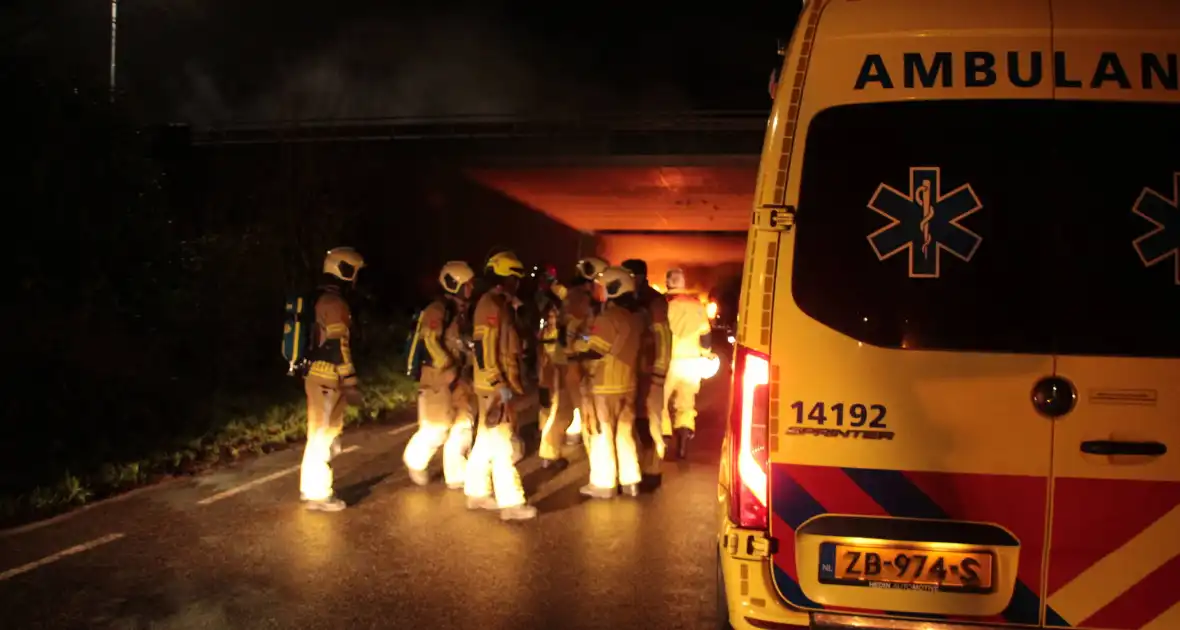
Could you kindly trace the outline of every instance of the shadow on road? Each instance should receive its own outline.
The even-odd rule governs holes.
[[[556,513],[568,509],[577,507],[588,500],[579,493],[579,488],[585,482],[579,478],[547,495],[542,499],[533,504],[542,515]]]
[[[360,503],[372,493],[372,488],[390,476],[392,472],[386,472],[344,487],[337,491],[337,496],[349,506],[353,506]]]
[[[526,496],[531,496],[537,493],[542,486],[559,475],[561,471],[541,468],[529,474],[521,476],[521,484]]]

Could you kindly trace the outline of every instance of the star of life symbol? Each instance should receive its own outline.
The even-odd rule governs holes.
[[[868,240],[879,260],[884,261],[907,249],[909,256],[909,278],[939,278],[941,253],[945,251],[965,262],[970,262],[983,238],[960,224],[961,220],[981,209],[982,205],[969,183],[942,194],[940,167],[912,167],[909,171],[909,193],[905,194],[883,183],[879,185],[867,207],[890,220],[889,224],[870,234]]]
[[[1145,267],[1151,267],[1169,258],[1173,259],[1175,284],[1180,286],[1180,171],[1173,174],[1173,190],[1169,199],[1148,187],[1143,189],[1132,209],[1133,213],[1147,220],[1153,227],[1150,231],[1136,239],[1132,243]]]

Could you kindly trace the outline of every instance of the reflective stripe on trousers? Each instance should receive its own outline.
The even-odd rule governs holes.
[[[470,413],[457,409],[459,402],[449,387],[425,387],[419,390],[418,403],[419,428],[408,442],[403,455],[403,463],[412,470],[425,470],[439,450],[443,450],[443,469],[445,483],[449,485],[464,483],[468,453],[472,447],[473,429],[473,419]]]
[[[674,429],[685,428],[695,432],[695,421],[697,414],[695,406],[701,383],[697,368],[700,358],[675,358],[671,361],[664,388],[662,419],[662,430],[665,435],[670,435]]]
[[[305,388],[308,404],[307,440],[301,465],[300,488],[302,498],[314,501],[333,497],[333,475],[330,463],[333,453],[333,444],[342,431],[347,404],[336,382],[309,375],[305,382]]]
[[[665,385],[659,385],[648,381],[639,388],[642,399],[638,402],[644,406],[643,412],[644,420],[641,426],[637,426],[637,430],[647,432],[648,437],[643,440],[644,444],[640,458],[643,473],[649,475],[659,475],[666,448],[661,428],[664,411],[664,395]]]
[[[635,438],[635,424],[634,399],[632,395],[594,395],[595,416],[598,421],[592,439],[592,446],[589,450],[590,470],[590,485],[601,488],[613,488],[619,485],[639,484],[642,479]]]
[[[571,391],[566,381],[567,365],[555,365],[548,383],[542,383],[550,390],[550,406],[541,408],[541,441],[538,455],[543,459],[555,460],[561,456],[565,435],[571,432],[574,416],[575,392]]]
[[[494,496],[500,508],[516,507],[526,503],[519,475],[513,460],[513,423],[506,420],[491,428],[486,427],[485,423],[491,404],[499,402],[499,395],[479,393],[479,427],[467,464],[465,487],[465,495],[472,497]]]

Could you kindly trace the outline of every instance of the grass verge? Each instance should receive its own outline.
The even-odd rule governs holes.
[[[304,439],[306,434],[306,400],[291,390],[267,397],[241,396],[225,402],[211,423],[215,428],[200,435],[179,439],[152,454],[137,460],[105,463],[93,470],[65,471],[55,484],[36,487],[19,496],[0,497],[0,528],[10,527],[54,516],[86,504],[175,476],[192,475],[222,464],[283,449]],[[394,357],[384,361],[371,362],[362,369],[364,408],[349,408],[345,426],[388,421],[395,412],[409,409],[416,399],[416,384],[404,374],[404,358]]]

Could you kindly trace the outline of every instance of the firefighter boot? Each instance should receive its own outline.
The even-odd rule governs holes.
[[[493,497],[480,497],[466,496],[466,506],[468,510],[498,510],[498,505]]]
[[[687,428],[675,428],[676,444],[677,448],[676,449],[677,458],[683,460],[687,458],[688,443],[693,438],[694,434],[692,430]]]
[[[308,500],[304,503],[304,507],[308,510],[312,511],[335,512],[346,509],[346,504],[341,500],[333,496],[322,500]]]
[[[499,512],[500,519],[504,521],[525,520],[534,519],[537,515],[537,508],[530,505],[525,504],[521,505],[503,508]]]
[[[411,481],[416,485],[421,486],[425,486],[429,484],[431,480],[431,476],[428,470],[424,470],[408,469],[408,475]]]
[[[560,457],[556,459],[542,459],[541,467],[544,469],[559,472],[566,469],[570,463],[565,457]]]
[[[580,494],[595,499],[613,499],[616,495],[616,488],[606,488],[595,486],[592,484],[587,484],[579,489]]]

